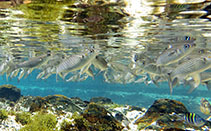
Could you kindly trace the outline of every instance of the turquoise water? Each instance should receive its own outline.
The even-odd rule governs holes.
[[[189,87],[184,88],[184,86],[180,86],[175,88],[172,95],[170,95],[168,84],[166,82],[160,84],[160,87],[156,87],[155,85],[151,84],[147,86],[143,83],[135,84],[133,83],[131,84],[105,83],[102,75],[100,75],[94,79],[90,78],[84,81],[80,82],[65,82],[62,80],[56,81],[56,76],[54,75],[49,78],[45,80],[36,80],[37,73],[35,70],[30,76],[26,78],[19,81],[15,78],[7,81],[5,76],[1,78],[2,84],[11,84],[16,86],[21,89],[21,94],[25,96],[31,95],[32,96],[44,96],[57,94],[61,94],[70,97],[78,97],[84,100],[90,100],[90,98],[95,97],[101,96],[110,98],[114,102],[121,104],[125,104],[134,105],[147,108],[157,99],[165,98],[177,100],[183,102],[190,111],[198,113],[202,115],[199,108],[201,97],[211,100],[210,95],[211,92],[207,90],[205,86],[201,86],[196,90],[190,94],[188,93]]]
[[[135,83],[136,77],[141,78],[145,76],[148,72],[142,72],[133,76],[133,73],[129,74],[130,79],[125,77],[134,67],[134,56],[137,54],[142,54],[155,61],[162,52],[174,46],[178,46],[188,42],[196,41],[198,47],[206,52],[210,55],[211,47],[210,45],[211,37],[210,8],[210,1],[197,1],[191,0],[188,2],[173,1],[167,2],[160,0],[152,2],[144,1],[123,0],[113,2],[111,1],[79,1],[75,0],[69,1],[60,1],[50,0],[44,2],[40,0],[33,0],[31,1],[25,1],[25,4],[15,5],[12,6],[6,2],[0,4],[0,60],[2,64],[7,63],[8,65],[4,67],[6,71],[1,71],[2,77],[0,77],[1,84],[11,84],[21,89],[22,95],[43,96],[57,94],[61,94],[70,97],[79,97],[84,100],[88,100],[93,97],[100,96],[111,98],[115,102],[121,104],[129,104],[147,108],[156,100],[162,98],[166,98],[178,100],[184,103],[187,108],[192,112],[200,113],[199,107],[201,98],[203,97],[211,101],[210,95],[211,91],[206,89],[204,85],[200,84],[200,86],[190,94],[188,93],[189,87],[185,87],[183,84],[174,88],[171,96],[167,80],[159,83],[159,88],[153,84]],[[9,62],[18,64],[31,58],[43,55],[51,51],[53,59],[59,53],[57,60],[63,60],[69,56],[82,53],[85,56],[90,53],[90,49],[99,51],[99,56],[101,56],[109,63],[118,62],[128,68],[121,70],[120,65],[115,68],[110,65],[106,70],[101,72],[92,65],[91,68],[94,73],[94,79],[89,76],[86,80],[75,82],[74,81],[66,82],[60,77],[56,81],[56,73],[55,69],[50,72],[50,77],[43,80],[36,78],[40,71],[45,70],[49,66],[53,68],[59,66],[44,63],[43,66],[38,65],[33,67],[33,71],[28,77],[19,79],[16,77],[12,79]],[[29,68],[22,67],[28,72]],[[70,72],[74,74],[79,74],[79,72]],[[105,75],[110,76],[107,81]],[[7,81],[6,74],[10,75]],[[177,62],[173,67],[177,66]]]

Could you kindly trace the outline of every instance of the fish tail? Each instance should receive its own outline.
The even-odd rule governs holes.
[[[192,93],[197,87],[195,87],[195,85],[191,83],[190,86],[190,90],[189,88],[188,94]]]
[[[56,73],[56,82],[58,82],[58,73]]]
[[[171,95],[173,91],[173,87],[171,75],[172,74],[168,73],[168,84],[170,89],[170,93]]]

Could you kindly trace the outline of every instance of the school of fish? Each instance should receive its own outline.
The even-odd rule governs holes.
[[[174,87],[182,84],[185,86],[190,86],[189,94],[194,90],[201,84],[206,86],[209,91],[211,88],[211,75],[210,71],[211,65],[211,53],[209,48],[201,48],[201,45],[196,42],[194,38],[190,40],[190,37],[185,36],[185,40],[181,42],[175,43],[163,49],[156,53],[153,57],[148,55],[146,52],[140,52],[132,53],[127,56],[117,56],[113,53],[107,54],[100,49],[96,47],[91,49],[87,49],[81,52],[72,52],[68,54],[60,52],[55,52],[47,51],[44,53],[36,53],[31,57],[27,59],[22,59],[14,57],[8,58],[8,57],[1,60],[0,71],[1,75],[6,74],[7,79],[17,78],[19,80],[24,77],[25,79],[34,69],[38,69],[37,79],[46,79],[55,73],[57,81],[62,80],[67,82],[74,81],[81,81],[85,80],[89,77],[94,78],[99,75],[103,75],[105,82],[112,83],[120,83],[124,84],[131,83],[145,83],[146,85],[152,83],[159,87],[159,82],[168,82],[171,94]]]

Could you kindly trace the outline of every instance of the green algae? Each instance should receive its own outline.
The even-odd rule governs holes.
[[[16,118],[15,119],[16,121],[22,123],[20,124],[25,125],[31,122],[31,114],[27,112],[22,112],[20,113],[16,113]]]
[[[71,121],[63,120],[60,126],[61,126],[60,131],[71,131],[73,127],[73,123]]]
[[[56,121],[56,116],[52,114],[45,114],[47,113],[38,112],[38,114],[36,114],[36,115],[32,117],[32,121],[30,121],[30,123],[26,125],[22,128],[21,127],[20,131],[55,131],[56,129],[57,119]]]
[[[8,117],[8,113],[5,109],[1,109],[0,112],[0,120],[2,121],[7,119]]]

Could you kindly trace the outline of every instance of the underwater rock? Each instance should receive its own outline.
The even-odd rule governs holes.
[[[112,100],[108,98],[104,97],[94,97],[90,99],[90,102],[92,102],[100,104],[113,104]]]
[[[36,97],[31,101],[30,106],[30,112],[34,112],[39,111],[42,109],[46,109],[46,108],[45,104],[46,106],[46,102],[44,98],[39,96]]]
[[[21,96],[21,92],[20,89],[12,85],[4,85],[0,86],[0,98],[4,98],[8,100],[16,102]]]
[[[187,131],[179,128],[169,128],[167,129],[162,130],[165,131]]]
[[[71,99],[70,97],[71,101],[82,108],[83,108],[87,107],[90,102],[81,100],[79,97],[71,97]]]
[[[25,96],[21,98],[16,106],[16,111],[27,111],[34,112],[44,110],[50,110],[54,112],[54,113],[61,114],[67,112],[82,112],[82,107],[80,107],[80,105],[75,104],[71,99],[65,96],[61,95],[48,95],[50,96],[42,97],[38,96],[34,97],[30,96]]]
[[[33,112],[40,111],[42,109],[46,109],[45,105],[46,103],[43,97],[38,96],[34,97],[36,96],[24,96],[22,97],[21,97],[15,106],[14,110],[17,111]]]
[[[86,119],[90,125],[89,124],[89,129],[86,130],[98,130],[100,129],[110,131],[119,130],[123,129],[123,126],[114,118],[110,112],[109,112],[103,107],[99,105],[94,103],[90,103],[87,108],[82,115],[84,119]]]
[[[140,127],[144,128],[151,124],[151,123],[155,122],[160,119],[168,119],[166,120],[161,120],[164,122],[170,121],[168,117],[173,112],[177,114],[180,113],[188,113],[188,111],[184,105],[180,102],[175,100],[165,99],[158,99],[160,100],[156,100],[147,111],[144,116],[136,120],[135,124],[142,124],[142,126]]]
[[[53,106],[55,111],[58,113],[73,112],[82,112],[83,108],[78,105],[75,103],[69,98],[65,96],[61,95],[48,95],[50,96],[46,96],[45,99],[48,104],[49,102],[48,107],[49,109],[49,106]]]

